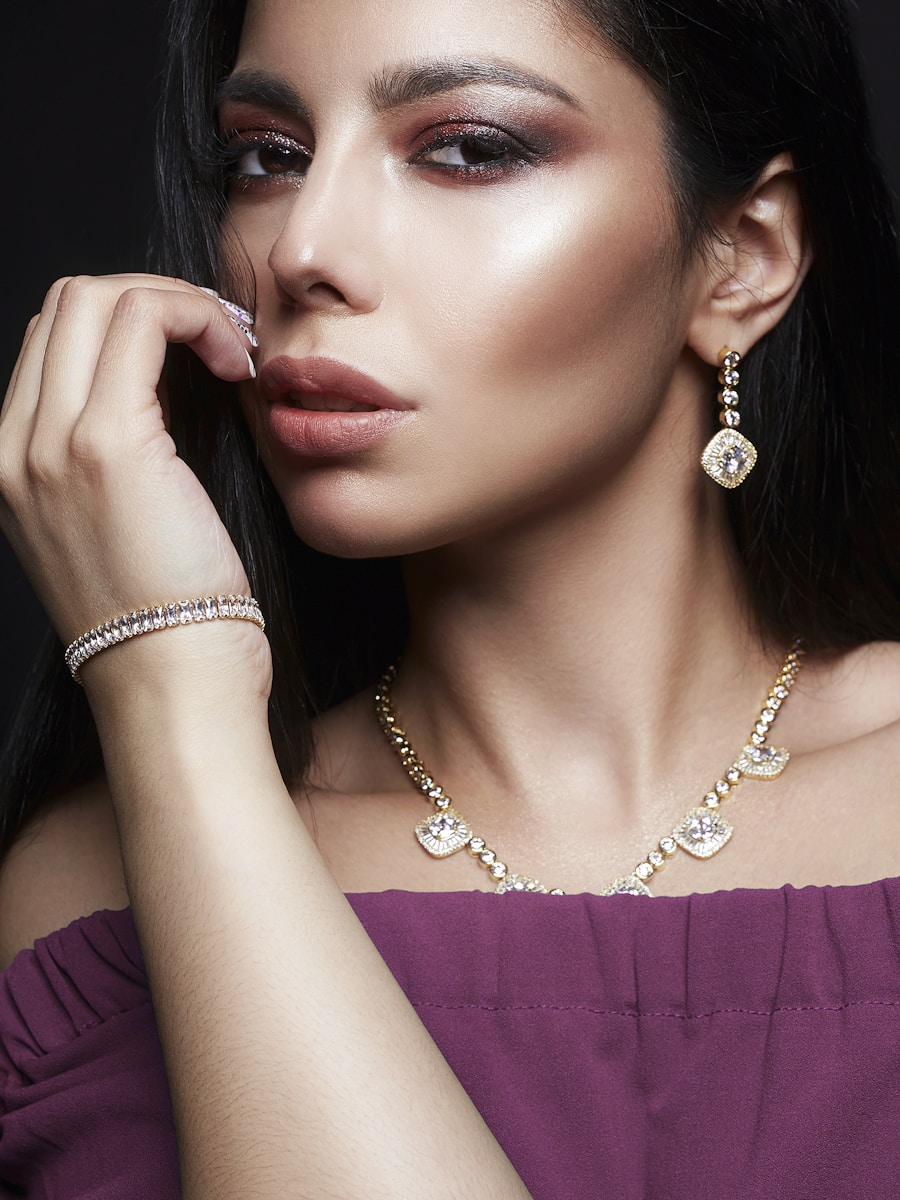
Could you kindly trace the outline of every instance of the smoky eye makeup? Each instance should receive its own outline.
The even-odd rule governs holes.
[[[563,156],[569,139],[564,116],[554,112],[555,104],[544,96],[505,95],[492,84],[489,95],[477,95],[481,88],[459,89],[455,95],[431,97],[376,114],[371,137],[382,140],[395,158],[424,177],[447,183],[480,184],[510,180],[530,169],[554,163]],[[301,124],[263,106],[226,101],[219,115],[220,131],[216,158],[228,192],[258,191],[287,183],[297,184],[303,181],[313,161],[314,145],[305,119]]]
[[[263,185],[282,180],[298,181],[304,177],[312,159],[312,151],[301,139],[261,125],[230,128],[219,136],[218,159],[226,184],[244,188]]]
[[[420,168],[433,170],[449,176],[480,178],[493,178],[522,170],[552,158],[555,150],[553,141],[530,128],[512,130],[508,125],[486,121],[482,116],[466,115],[448,115],[430,126],[416,137],[409,161]]]
[[[479,183],[512,178],[531,169],[552,165],[562,159],[572,142],[571,120],[554,110],[556,106],[541,95],[523,101],[521,94],[505,95],[492,88],[493,94],[479,96],[469,93],[436,103],[433,99],[417,106],[419,112],[398,114],[398,141],[408,143],[407,162],[418,170],[451,181]]]

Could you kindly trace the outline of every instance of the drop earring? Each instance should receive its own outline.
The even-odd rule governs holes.
[[[738,367],[742,356],[736,351],[726,347],[719,354],[721,367],[717,376],[721,387],[717,398],[722,406],[719,418],[723,428],[709,441],[702,454],[701,464],[705,472],[722,487],[731,489],[740,486],[748,476],[757,460],[757,451],[753,443],[737,430],[740,423],[738,385],[740,381]]]

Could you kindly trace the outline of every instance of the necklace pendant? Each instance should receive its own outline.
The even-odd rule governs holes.
[[[437,858],[444,858],[457,852],[467,845],[472,836],[472,829],[461,815],[451,808],[446,808],[434,812],[420,822],[415,829],[415,835],[419,842],[428,853]]]
[[[736,768],[748,777],[766,779],[776,778],[783,772],[790,758],[790,753],[786,748],[781,747],[746,745],[742,750],[735,763]]]
[[[617,879],[610,885],[599,893],[602,896],[622,895],[653,896],[650,891],[637,875],[633,874]]]
[[[529,877],[513,874],[508,874],[497,884],[496,893],[501,894],[512,892],[520,892],[548,894],[548,889],[538,881]]]
[[[722,849],[732,836],[733,828],[718,812],[705,807],[699,807],[690,811],[672,833],[673,838],[679,846],[695,857],[705,859],[712,856]]]

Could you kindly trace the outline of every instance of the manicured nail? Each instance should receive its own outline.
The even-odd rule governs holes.
[[[249,351],[245,351],[248,363],[250,378],[256,379],[257,375],[255,365],[250,355]]]
[[[216,298],[223,307],[245,324],[250,325],[254,324],[254,318],[252,314],[235,303],[218,296]]]
[[[226,309],[237,317],[240,321],[246,325],[250,325],[254,324],[254,315],[236,303],[222,297],[216,290],[205,286],[198,289],[216,300]]]
[[[229,315],[229,319],[232,323],[247,339],[255,349],[259,344],[258,339],[248,327],[235,317]]]

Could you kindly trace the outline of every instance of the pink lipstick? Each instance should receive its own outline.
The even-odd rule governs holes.
[[[370,377],[350,366],[326,357],[295,359],[282,355],[264,363],[259,372],[259,386],[269,403],[268,426],[275,441],[294,454],[318,458],[346,455],[365,449],[384,438],[413,414],[412,405]]]

